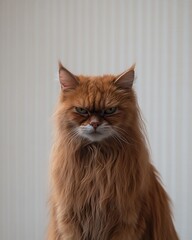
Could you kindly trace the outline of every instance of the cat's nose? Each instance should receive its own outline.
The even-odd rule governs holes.
[[[91,121],[90,124],[94,129],[95,131],[101,123],[98,121]]]

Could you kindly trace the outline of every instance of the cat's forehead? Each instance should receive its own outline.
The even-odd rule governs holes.
[[[80,86],[81,91],[86,92],[91,94],[95,94],[101,92],[99,93],[104,93],[104,92],[112,90],[114,88],[114,84],[115,76],[111,75],[106,75],[102,76],[79,76]]]
[[[92,77],[86,76],[80,76],[78,77],[80,82],[79,88],[77,89],[76,94],[74,100],[76,105],[82,106],[90,109],[94,108],[99,109],[109,106],[114,105],[116,105],[116,100],[114,96],[114,92],[116,88],[113,82],[115,80],[115,76],[109,75],[105,75],[103,76],[90,76]]]
[[[79,76],[78,77],[78,78],[80,82],[80,84],[82,84],[91,85],[96,84],[102,88],[103,88],[108,85],[112,83],[115,80],[116,76],[112,75],[95,76],[87,76],[81,75]]]

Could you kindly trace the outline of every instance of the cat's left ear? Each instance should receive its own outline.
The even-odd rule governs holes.
[[[115,79],[114,83],[119,87],[124,89],[128,89],[132,88],[133,82],[134,82],[135,74],[135,65],[136,64],[132,65],[129,69],[118,76],[117,79]]]

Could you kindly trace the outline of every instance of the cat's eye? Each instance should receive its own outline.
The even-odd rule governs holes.
[[[77,113],[84,115],[87,115],[88,113],[88,111],[86,109],[78,107],[75,108],[75,109]]]
[[[106,115],[109,115],[114,113],[118,110],[117,109],[116,107],[112,107],[107,109],[104,111],[105,116]]]

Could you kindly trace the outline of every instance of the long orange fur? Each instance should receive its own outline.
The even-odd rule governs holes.
[[[51,186],[50,209],[50,221],[48,235],[48,240],[177,240],[178,236],[173,225],[169,203],[169,199],[159,180],[157,172],[151,163],[143,131],[142,123],[135,93],[132,87],[125,89],[119,87],[114,83],[118,76],[108,75],[98,77],[75,76],[79,83],[79,85],[73,89],[67,91],[62,88],[59,101],[54,117],[55,119],[55,135],[51,159]],[[91,109],[94,103],[94,109],[102,109],[113,106],[117,106],[122,110],[117,114],[115,114],[107,119],[108,123],[115,127],[120,134],[120,138],[110,137],[105,139],[100,142],[91,142],[78,136],[74,136],[72,133],[73,124],[80,125],[89,123],[89,119],[85,120],[73,112],[75,106],[85,107]],[[73,75],[60,65],[60,70],[66,71],[70,80]],[[130,71],[134,71],[133,67]]]

